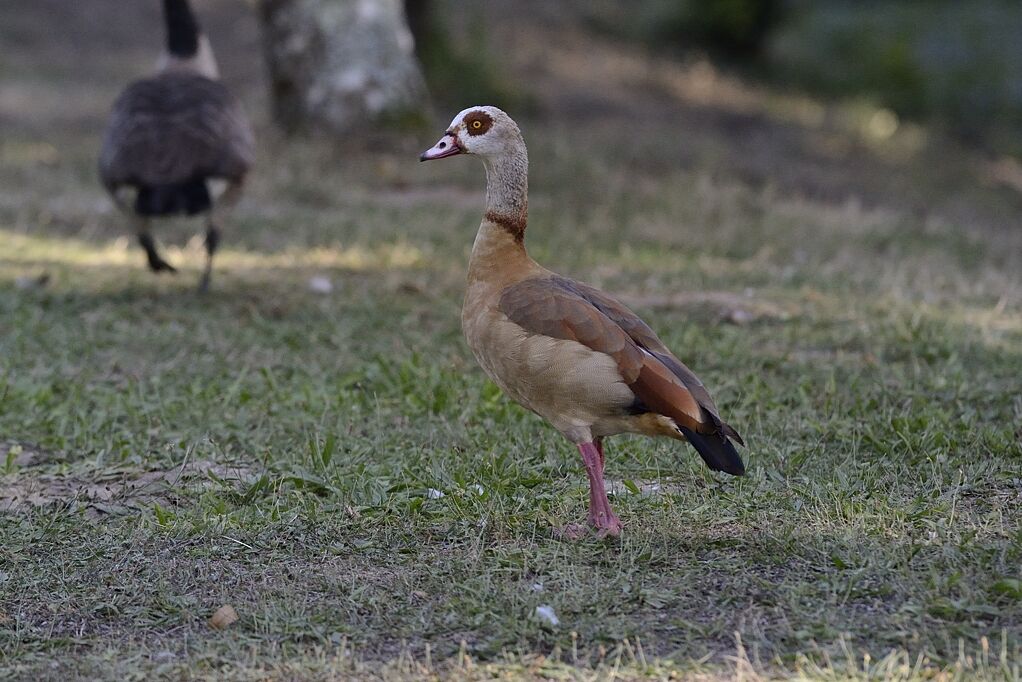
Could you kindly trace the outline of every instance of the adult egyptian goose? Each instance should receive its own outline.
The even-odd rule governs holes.
[[[160,257],[150,232],[150,219],[160,216],[205,214],[207,259],[199,289],[208,290],[214,254],[219,244],[223,213],[237,202],[245,176],[253,163],[255,149],[253,132],[240,103],[218,80],[218,70],[208,39],[203,34],[187,0],[162,0],[167,42],[155,75],[130,84],[115,101],[102,144],[99,162],[100,179],[117,204],[128,215],[153,272],[177,271]],[[209,180],[225,180],[228,186],[215,202],[211,197]]]
[[[527,149],[517,124],[504,112],[492,106],[476,106],[458,113],[438,143],[420,156],[422,161],[467,154],[481,156],[487,175],[486,210],[473,245],[461,321],[467,342],[486,374],[515,401],[546,419],[580,450],[590,483],[589,522],[601,537],[620,534],[622,524],[609,505],[604,484],[603,437],[628,432],[689,441],[711,469],[742,476],[744,465],[730,440],[745,445],[736,431],[720,419],[714,402],[698,377],[677,359],[642,320],[614,298],[590,286],[562,277],[538,265],[526,252],[524,241],[527,219]],[[569,536],[578,536],[578,526],[568,528]]]

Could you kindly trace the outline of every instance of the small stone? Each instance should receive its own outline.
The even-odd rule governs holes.
[[[313,276],[308,281],[308,287],[311,292],[324,295],[332,293],[333,289],[333,284],[329,278],[322,276]]]
[[[744,325],[753,321],[754,317],[749,311],[742,309],[736,309],[731,311],[729,317],[729,321],[737,325]]]

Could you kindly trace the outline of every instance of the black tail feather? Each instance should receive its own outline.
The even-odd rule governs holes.
[[[678,426],[681,432],[697,451],[711,470],[720,471],[737,476],[742,476],[745,472],[745,467],[733,444],[722,434],[699,434],[687,428]]]
[[[135,210],[139,215],[158,216],[181,214],[192,215],[209,210],[211,206],[211,198],[205,180],[201,178],[195,178],[181,183],[139,187],[135,202]]]
[[[745,446],[745,443],[741,436],[729,425],[725,423],[721,422],[721,427],[725,436],[733,440],[743,447]]]

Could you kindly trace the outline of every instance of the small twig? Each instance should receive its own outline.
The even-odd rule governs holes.
[[[223,538],[229,540],[249,549],[255,551],[255,548],[241,541],[225,535]]]
[[[186,453],[181,465],[178,470],[178,475],[172,485],[176,487],[182,476],[183,476],[184,470],[195,447],[194,443],[191,443],[186,451]]]

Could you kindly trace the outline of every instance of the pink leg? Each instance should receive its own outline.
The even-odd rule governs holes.
[[[596,496],[595,488],[591,485],[589,494],[590,502],[589,507],[588,522],[593,526],[597,526],[597,510],[602,508],[602,503]],[[602,437],[597,437],[592,441],[599,456],[598,461],[599,466],[598,471],[598,475],[601,481],[604,480],[604,457],[602,441]]]
[[[611,509],[604,485],[601,447],[594,442],[578,444],[588,476],[590,485],[590,501],[589,520],[597,529],[597,536],[601,538],[608,535],[619,536],[623,525]]]
[[[596,527],[598,522],[597,514],[597,510],[601,509],[601,504],[597,497],[593,486],[590,483],[589,496],[589,503],[587,520],[590,526]],[[584,526],[581,527],[584,531]]]

